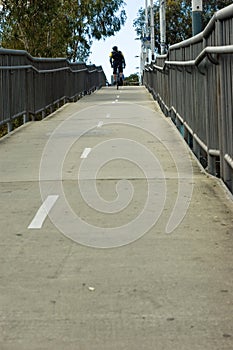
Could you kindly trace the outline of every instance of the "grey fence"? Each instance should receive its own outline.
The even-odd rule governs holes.
[[[167,54],[157,57],[155,62],[148,65],[144,72],[144,82],[155,98],[159,103],[164,114],[172,119],[199,160],[210,173],[221,177],[229,189],[233,192],[233,4],[215,14],[203,32],[187,40],[171,46]]]
[[[33,58],[26,51],[0,49],[0,126],[7,125],[10,132],[16,119],[23,118],[23,122],[27,122],[30,118],[34,119],[38,116],[42,117],[61,105],[69,101],[74,101],[86,94],[106,84],[106,78],[102,68],[94,65],[86,65],[82,63],[71,63],[62,58],[55,59]]]

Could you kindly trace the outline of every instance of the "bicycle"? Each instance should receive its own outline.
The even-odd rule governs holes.
[[[119,67],[118,65],[117,70],[117,77],[116,82],[117,90],[120,88],[118,87],[123,85],[123,80],[121,76],[120,77]]]

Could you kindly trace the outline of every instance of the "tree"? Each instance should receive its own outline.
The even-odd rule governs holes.
[[[203,0],[203,27],[205,27],[208,23],[211,18],[214,14],[215,12],[231,4],[232,4],[232,0]]]
[[[56,55],[61,55],[65,53],[65,45],[63,41],[64,35],[62,27],[64,23],[61,23],[62,19],[60,11],[61,2],[54,0],[31,0],[27,1],[21,0],[2,0],[3,6],[1,13],[1,17],[3,18],[1,41],[2,46],[6,48],[19,49],[25,49],[33,55],[36,56],[54,57]]]
[[[192,0],[166,0],[166,10],[167,44],[168,46],[173,44],[184,40],[192,36]],[[206,26],[210,19],[216,11],[232,3],[232,0],[222,0],[218,1],[214,0],[203,0],[203,28]],[[144,40],[146,35],[145,11],[142,7],[138,12],[138,15],[134,22],[135,31],[141,40]],[[158,53],[160,49],[160,39],[159,16],[159,0],[157,0],[154,5],[155,27],[155,48]],[[148,27],[150,24],[150,18],[149,19]],[[150,10],[148,15],[150,16]]]
[[[137,73],[133,73],[135,74],[131,74],[129,77],[125,77],[124,82],[125,85],[139,85],[139,77]]]
[[[19,49],[24,49],[34,56],[52,57],[65,56],[73,61],[80,60],[86,60],[90,52],[91,45],[93,39],[98,39],[105,38],[112,35],[119,30],[126,20],[126,15],[124,9],[124,0],[48,0],[2,0],[2,8],[0,12],[1,27],[0,36],[1,45],[6,48]]]
[[[78,56],[80,48],[87,58],[89,54],[93,38],[99,40],[113,35],[120,30],[126,19],[126,14],[122,7],[124,4],[124,0],[119,0],[115,1],[109,0],[82,0],[66,0],[66,12],[68,16],[68,25],[70,32],[70,38],[68,48],[68,57],[74,61]]]

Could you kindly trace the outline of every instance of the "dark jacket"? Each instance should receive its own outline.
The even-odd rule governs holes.
[[[123,53],[120,51],[112,51],[110,54],[110,60],[111,66],[121,65],[125,67],[125,59]]]

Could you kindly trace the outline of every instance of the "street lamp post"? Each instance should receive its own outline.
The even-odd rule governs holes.
[[[151,16],[150,20],[151,34],[151,60],[154,61],[155,59],[155,40],[154,23],[154,11],[153,0],[150,0],[150,18]]]
[[[162,55],[165,54],[166,50],[166,1],[164,0],[160,0],[160,43],[161,53]]]
[[[145,0],[145,31],[144,35],[146,41],[147,40],[148,34],[148,0]],[[148,54],[148,47],[146,44],[146,63],[147,65],[149,61]]]
[[[193,36],[201,32],[202,30],[202,10],[203,12],[202,4],[202,0],[192,0],[192,32]]]

